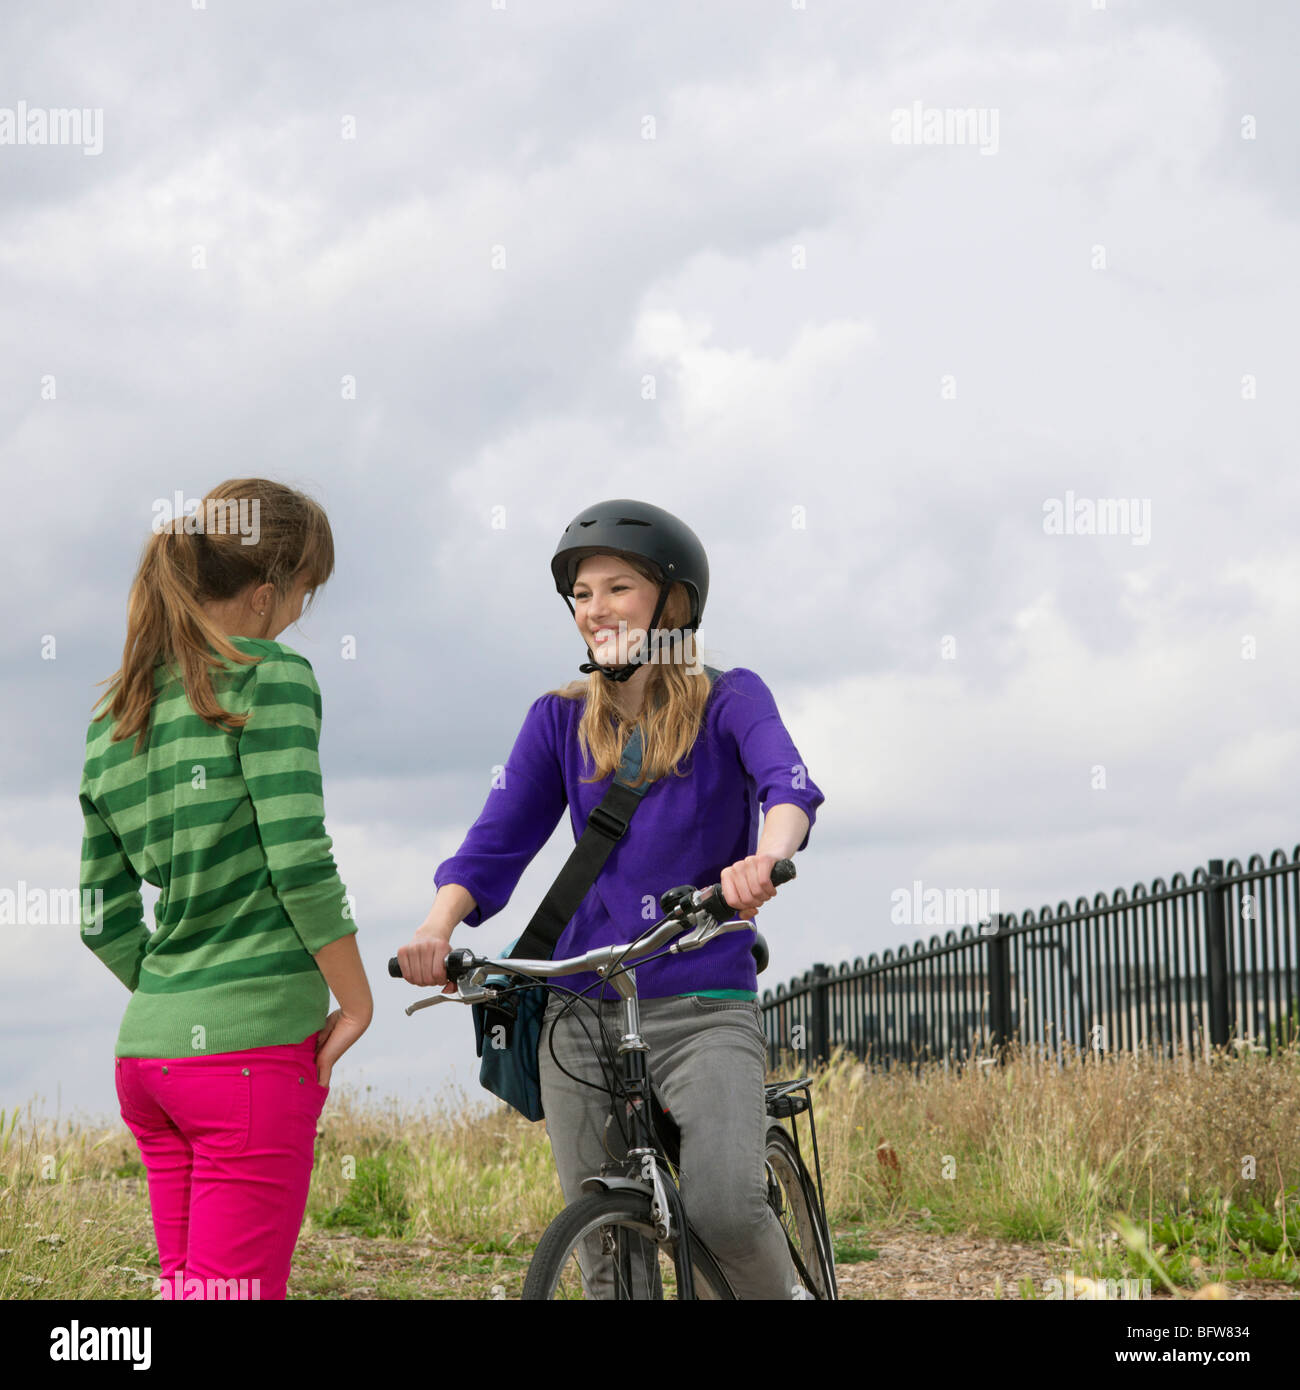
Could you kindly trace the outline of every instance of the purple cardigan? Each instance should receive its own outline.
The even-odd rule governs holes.
[[[812,822],[824,796],[808,776],[766,684],[751,669],[733,668],[714,682],[695,744],[681,765],[684,777],[670,773],[653,784],[555,948],[556,959],[631,940],[660,917],[659,894],[680,884],[708,887],[718,882],[721,869],[756,852],[760,809],[787,802],[801,807]],[[475,927],[504,909],[526,867],[550,837],[567,804],[575,842],[613,778],[581,782],[593,769],[582,757],[576,732],[585,702],[547,694],[532,703],[503,772],[457,853],[437,866],[435,885],[461,884],[477,903],[463,921]],[[683,956],[664,956],[637,966],[638,992],[647,998],[718,989],[756,990],[751,932],[734,932]],[[557,981],[576,991],[598,982],[593,972]],[[517,937],[536,907],[532,903],[518,916]],[[603,997],[616,997],[606,985]]]

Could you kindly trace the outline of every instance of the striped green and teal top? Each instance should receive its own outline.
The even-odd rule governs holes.
[[[322,700],[311,666],[303,656],[276,641],[233,637],[234,645],[262,660],[244,666],[229,660],[212,669],[214,692],[228,712],[252,716],[240,731],[224,732],[195,715],[178,675],[164,663],[155,668],[155,701],[146,747],[136,755],[134,737],[112,742],[110,716],[89,725],[80,799],[85,823],[80,872],[83,940],[131,991],[116,1044],[117,1057],[176,1057],[299,1042],[324,1026],[330,993],[314,957],[325,945],[357,930],[325,829],[318,751]],[[153,932],[145,928],[140,881],[159,887]],[[102,909],[95,911],[96,890],[102,890]]]

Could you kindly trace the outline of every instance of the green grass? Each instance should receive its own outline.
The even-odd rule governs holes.
[[[837,1266],[845,1264],[863,1263],[878,1258],[878,1251],[867,1244],[865,1238],[866,1232],[851,1232],[833,1235],[832,1240],[833,1255]]]
[[[405,1159],[399,1155],[380,1154],[361,1157],[356,1164],[355,1175],[348,1184],[344,1200],[319,1217],[319,1224],[328,1228],[348,1227],[368,1236],[405,1235],[410,1223],[410,1208],[406,1198]]]

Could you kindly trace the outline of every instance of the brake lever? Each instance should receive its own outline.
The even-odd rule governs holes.
[[[495,998],[499,989],[486,985],[484,978],[488,967],[480,967],[467,976],[462,977],[457,990],[451,993],[439,993],[415,1002],[403,1010],[408,1017],[418,1010],[445,1002],[455,1002],[469,1004],[483,1003]]]
[[[681,937],[669,947],[670,954],[698,949],[718,936],[735,930],[746,929],[757,930],[751,920],[733,919],[721,923],[710,917],[689,933]]]
[[[419,1000],[406,1007],[404,1013],[408,1016],[421,1009],[445,1002],[464,1002],[458,992],[454,994],[439,994]]]

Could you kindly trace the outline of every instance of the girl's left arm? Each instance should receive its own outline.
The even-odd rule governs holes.
[[[734,740],[741,764],[754,782],[757,798],[765,813],[763,835],[767,835],[767,820],[776,810],[796,808],[805,816],[804,837],[788,848],[791,852],[803,848],[808,832],[825,797],[814,782],[780,715],[771,691],[757,674],[745,668],[735,668],[724,674],[718,714],[718,728]],[[780,839],[791,822],[785,815],[773,825],[772,835]]]
[[[792,857],[806,839],[810,826],[810,818],[800,807],[789,803],[772,805],[765,813],[761,833],[755,854],[722,869],[720,881],[724,897],[733,908],[738,909],[737,916],[745,921],[753,918],[760,906],[777,894],[771,882],[771,870],[777,860]]]
[[[773,696],[762,680],[752,671],[738,668],[728,673],[729,699],[720,714],[720,722],[734,737],[742,764],[753,779],[765,814],[755,853],[722,870],[720,881],[725,898],[743,920],[752,918],[760,905],[776,895],[769,876],[776,859],[791,857],[806,844],[814,816],[823,800],[780,717]]]
[[[755,857],[767,856],[774,860],[791,857],[803,844],[809,833],[810,819],[802,808],[791,803],[782,803],[770,806],[765,812]]]
[[[120,842],[98,811],[83,782],[80,797],[84,826],[80,868],[79,918],[82,940],[131,991],[136,989],[149,935],[144,919],[140,877],[134,870]]]

